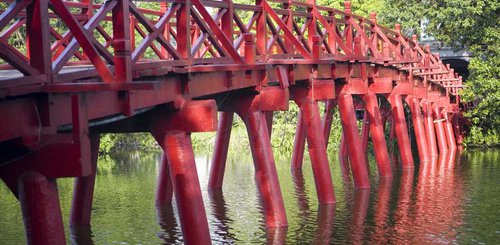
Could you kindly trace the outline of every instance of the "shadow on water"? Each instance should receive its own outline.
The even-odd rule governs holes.
[[[197,163],[205,206],[213,242],[217,244],[225,243],[288,244],[292,243],[321,244],[360,244],[369,242],[375,244],[495,243],[500,240],[500,208],[498,190],[500,175],[500,151],[466,151],[461,154],[449,152],[427,162],[419,163],[414,170],[395,169],[394,178],[377,178],[377,168],[370,168],[372,188],[368,190],[354,190],[351,179],[344,176],[338,161],[332,161],[331,166],[337,201],[335,205],[318,205],[312,172],[308,162],[302,170],[290,171],[288,159],[276,161],[277,168],[289,223],[289,228],[272,229],[265,227],[262,206],[255,184],[252,158],[229,157],[223,190],[207,191],[205,187],[208,180],[208,168],[205,163]],[[161,159],[160,154],[124,153],[114,156],[100,159],[92,215],[92,226],[73,227],[67,231],[69,241],[73,244],[183,244],[175,200],[172,204],[156,207],[154,202],[157,173]],[[0,244],[17,244],[25,242],[21,216],[18,203],[5,186],[0,186],[0,193],[0,220]],[[73,182],[70,178],[58,180],[62,211],[69,214]]]

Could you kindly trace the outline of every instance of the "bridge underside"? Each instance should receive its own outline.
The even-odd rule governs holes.
[[[217,131],[208,189],[221,189],[232,124],[235,113],[245,122],[255,167],[255,180],[262,198],[266,227],[287,227],[287,220],[270,142],[274,111],[288,111],[289,103],[295,103],[299,108],[291,169],[301,169],[306,140],[311,161],[319,204],[334,204],[335,200],[328,159],[327,145],[334,109],[338,106],[343,130],[339,156],[346,176],[351,175],[356,189],[370,188],[366,159],[367,141],[371,137],[380,178],[391,178],[394,174],[384,130],[386,124],[390,123],[391,131],[389,139],[398,141],[401,169],[414,169],[409,133],[411,129],[416,137],[419,162],[428,161],[447,151],[454,151],[461,140],[460,118],[458,90],[462,88],[461,78],[426,47],[420,47],[415,37],[409,38],[401,34],[398,25],[394,31],[376,24],[376,14],[367,19],[352,14],[347,1],[344,11],[317,5],[313,2],[258,0],[255,5],[236,4],[231,1],[177,1],[154,3],[159,8],[146,8],[135,2],[112,0],[99,5],[90,1],[68,2],[60,0],[20,0],[9,4],[9,8],[1,10],[0,21],[1,38],[0,93],[0,177],[20,200],[29,244],[65,244],[64,232],[56,185],[56,178],[76,178],[70,222],[72,227],[89,226],[100,133],[150,132],[163,150],[164,155],[159,173],[156,202],[159,207],[170,202],[175,194],[184,240],[188,244],[211,243],[190,137],[191,133]],[[27,51],[9,41],[13,34],[24,31],[27,37]],[[68,27],[62,35],[53,25],[54,19]],[[358,127],[356,111],[364,111],[361,132]],[[406,124],[405,105],[410,108],[412,127]],[[318,103],[325,103],[324,115],[320,112]]]

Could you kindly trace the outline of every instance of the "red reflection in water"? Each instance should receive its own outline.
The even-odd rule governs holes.
[[[275,245],[286,244],[287,229],[286,227],[284,228],[267,228],[266,231],[266,240],[267,240],[266,244],[271,244]]]
[[[371,241],[376,244],[387,244],[387,234],[389,230],[388,218],[389,216],[389,204],[391,195],[393,180],[392,178],[380,178],[375,205],[375,212],[374,216],[375,226]]]
[[[427,163],[421,163],[419,167],[417,181],[415,188],[413,190],[413,172],[402,173],[397,207],[395,214],[395,225],[394,229],[395,233],[394,239],[396,239],[395,243],[413,243],[425,244],[446,243],[457,243],[457,230],[463,221],[463,209],[460,207],[461,203],[463,190],[459,178],[455,178],[454,167],[455,169],[456,151],[450,151],[446,154],[439,155],[439,158]],[[413,200],[412,197],[412,191],[415,191]]]
[[[350,243],[355,244],[362,244],[364,235],[365,225],[366,216],[368,211],[370,189],[359,189],[355,191],[355,194],[351,219],[350,224]]]
[[[317,218],[317,229],[314,244],[328,244],[331,242],[333,233],[334,225],[335,209],[335,205],[320,205],[318,209]]]

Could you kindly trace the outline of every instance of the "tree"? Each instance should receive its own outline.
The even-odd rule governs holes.
[[[468,48],[474,55],[470,62],[469,67],[470,76],[466,82],[466,87],[462,92],[462,99],[467,102],[474,101],[478,102],[477,106],[465,114],[471,121],[471,128],[470,135],[466,139],[466,144],[474,146],[500,146],[500,2],[484,0],[440,0],[434,1],[426,0],[422,1],[414,0],[386,0],[385,5],[381,12],[381,22],[390,26],[396,23],[401,23],[403,30],[407,34],[420,34],[425,27],[425,32],[446,45],[458,48]]]

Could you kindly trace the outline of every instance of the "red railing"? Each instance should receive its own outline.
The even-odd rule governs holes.
[[[86,0],[75,2],[56,0],[34,0],[2,1],[3,6],[9,6],[1,10],[0,21],[0,58],[4,61],[0,68],[12,71],[0,81],[0,88],[19,86],[74,82],[83,79],[93,79],[108,83],[132,82],[136,70],[151,69],[156,71],[152,74],[161,75],[172,71],[177,67],[226,64],[230,66],[246,65],[250,63],[283,62],[291,63],[310,62],[324,63],[333,62],[358,62],[379,64],[409,71],[416,77],[420,77],[427,82],[442,86],[448,93],[456,94],[462,86],[460,77],[451,69],[442,63],[438,56],[431,53],[429,47],[423,47],[418,44],[415,36],[409,37],[402,35],[398,24],[393,31],[377,24],[376,14],[372,14],[369,19],[351,13],[350,3],[346,2],[344,11],[324,6],[317,6],[314,1],[257,0],[255,5],[241,4],[231,1],[219,1],[203,0],[150,2],[114,0],[98,3]],[[244,49],[245,35],[250,43],[255,39],[256,57],[246,58]],[[13,43],[15,33],[27,38]]]

